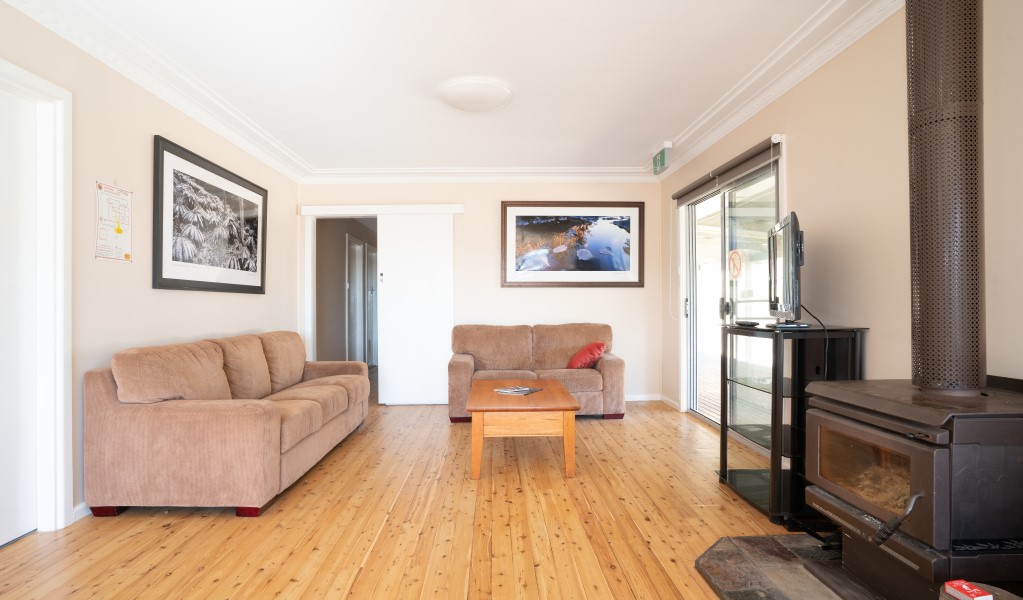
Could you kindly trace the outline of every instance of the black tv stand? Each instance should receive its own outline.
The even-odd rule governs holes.
[[[773,324],[767,324],[766,327],[776,329],[799,329],[806,328],[810,326],[810,324],[796,321],[786,321]]]
[[[804,503],[805,473],[805,413],[810,398],[805,389],[810,381],[860,379],[862,375],[863,349],[862,342],[864,328],[810,325],[796,328],[757,328],[725,325],[722,329],[721,390],[720,479],[776,523],[784,523],[793,518],[804,524],[827,521]]]

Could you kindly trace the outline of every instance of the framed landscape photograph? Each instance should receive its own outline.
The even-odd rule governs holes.
[[[265,294],[265,270],[268,191],[160,136],[155,136],[153,288],[250,293]]]
[[[540,202],[506,201],[501,204],[501,235],[502,287],[643,287],[643,202]]]

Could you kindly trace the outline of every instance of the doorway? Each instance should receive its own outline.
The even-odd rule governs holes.
[[[339,238],[322,230],[332,221],[372,218],[378,223],[376,243],[368,243],[365,252],[368,268],[376,270],[376,277],[366,277],[366,315],[378,315],[367,328],[369,340],[365,360],[379,364],[378,395],[380,404],[445,404],[447,400],[447,363],[450,356],[450,337],[454,319],[454,215],[465,211],[461,204],[429,204],[391,205],[326,205],[301,207],[301,215],[305,217],[303,269],[303,332],[310,355],[319,360],[329,360],[328,351],[341,352],[325,337],[338,338],[330,332],[331,312],[341,315],[332,321],[346,321],[344,309],[338,310],[339,302],[330,303],[331,293],[324,287],[332,278],[323,276],[331,267],[323,262],[325,240]],[[339,245],[346,248],[347,240],[342,236]],[[343,352],[347,353],[347,337],[341,337],[345,344]],[[333,280],[338,280],[336,268]]]
[[[71,450],[70,272],[71,126],[71,93],[0,59],[0,131],[0,176],[7,192],[0,199],[6,217],[0,227],[0,245],[7,256],[14,256],[9,293],[0,298],[0,328],[12,338],[4,355],[0,357],[0,373],[11,393],[0,396],[0,450],[6,459],[0,463],[0,478],[5,484],[0,492],[0,546],[33,530],[54,531],[73,522]]]
[[[378,343],[372,338],[377,330],[376,312],[370,305],[371,288],[375,299],[376,265],[370,263],[370,253],[374,253],[377,240],[377,223],[375,218],[317,219],[316,228],[316,294],[315,344],[317,360],[356,360],[369,363],[369,349]]]

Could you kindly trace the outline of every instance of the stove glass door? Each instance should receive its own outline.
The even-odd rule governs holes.
[[[881,521],[888,521],[906,511],[911,496],[921,494],[907,519],[901,526],[901,531],[939,549],[948,548],[949,448],[911,440],[856,420],[817,409],[809,409],[807,413],[807,480]]]
[[[820,476],[871,503],[899,515],[905,510],[911,493],[910,470],[910,457],[877,444],[823,426],[820,431]]]

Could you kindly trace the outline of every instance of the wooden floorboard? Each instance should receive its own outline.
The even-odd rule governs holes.
[[[594,598],[715,598],[695,569],[695,559],[720,537],[785,533],[717,481],[718,433],[703,422],[659,402],[631,402],[623,421],[581,417],[577,421],[576,478],[565,479],[561,444],[558,438],[498,438],[485,441],[482,475],[478,482],[469,478],[470,423],[448,424],[446,406],[372,406],[365,422],[257,518],[236,518],[232,509],[134,508],[115,518],[88,517],[57,533],[34,533],[0,549],[0,597],[5,599],[62,598]]]

